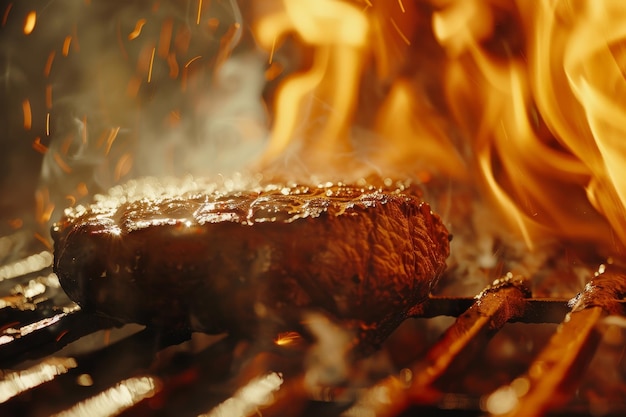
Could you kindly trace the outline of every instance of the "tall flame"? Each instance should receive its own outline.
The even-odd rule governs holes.
[[[367,18],[356,6],[337,0],[283,0],[281,9],[268,14],[258,21],[257,30],[259,43],[267,48],[272,47],[289,32],[295,32],[304,44],[315,49],[310,70],[294,75],[281,86],[276,105],[276,119],[265,157],[271,160],[282,154],[294,138],[314,144],[310,148],[320,155],[330,155],[351,150],[347,129],[353,113],[365,55],[365,48],[369,30]],[[303,123],[305,119],[310,123]]]
[[[284,176],[312,175],[331,180],[355,180],[372,173],[387,176],[412,176],[435,187],[458,186],[469,193],[473,205],[497,214],[530,249],[551,238],[594,244],[612,255],[622,254],[626,243],[626,146],[623,142],[626,105],[625,62],[626,6],[619,1],[513,0],[248,0],[241,9],[235,0],[225,2],[155,3],[150,11],[136,6],[114,7],[105,2],[77,2],[71,10],[51,7],[48,11],[6,7],[1,24],[25,50],[37,43],[46,50],[39,56],[14,55],[22,65],[37,65],[43,94],[17,94],[18,127],[33,137],[28,147],[44,155],[44,182],[59,185],[41,193],[41,222],[48,222],[50,207],[81,200],[88,194],[134,176],[156,174],[213,174],[231,169],[279,169]],[[268,68],[264,69],[259,47],[267,53]],[[114,26],[104,22],[115,16]]]
[[[350,130],[360,113],[375,114],[374,122],[366,125],[376,136],[367,159],[385,174],[426,172],[474,185],[531,249],[538,240],[553,237],[602,245],[610,253],[620,253],[626,241],[626,175],[626,145],[623,141],[626,100],[623,41],[626,36],[626,5],[616,2],[542,0],[538,2],[499,0],[430,1],[409,6],[399,2],[361,2],[284,0],[258,18],[254,33],[261,47],[274,50],[288,34],[295,35],[311,54],[311,64],[281,84],[275,104],[273,130],[264,160],[273,160],[295,145],[307,148],[298,157],[327,164],[327,155],[360,150],[358,142],[368,143]],[[372,90],[386,90],[376,101],[362,103]]]
[[[626,116],[626,82],[624,76],[625,63],[623,53],[626,36],[626,5],[619,2],[594,2],[590,1],[574,4],[546,1],[537,9],[530,10],[527,4],[522,11],[526,19],[531,49],[531,74],[532,90],[538,106],[555,137],[576,159],[575,172],[585,182],[581,183],[594,207],[608,219],[616,236],[622,243],[626,242],[626,220],[624,206],[626,202],[626,177],[624,173],[626,160],[625,129],[622,122]],[[596,234],[604,231],[596,229]],[[601,235],[599,239],[608,238]]]

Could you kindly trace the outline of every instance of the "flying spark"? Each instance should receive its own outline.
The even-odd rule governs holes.
[[[393,26],[399,35],[406,44],[409,45],[411,44],[410,41],[404,34],[400,29],[393,18],[390,18],[390,20]]]
[[[188,68],[191,64],[197,60],[202,58],[203,57],[199,55],[189,60],[184,66],[186,68]]]
[[[119,127],[112,128],[109,135],[107,139],[107,144],[105,152],[106,155],[108,155],[110,151],[115,140],[116,139],[120,129],[120,125]]]
[[[56,50],[52,50],[49,55],[45,65],[44,68],[44,75],[46,78],[49,77],[51,70],[52,65],[56,54]]]
[[[64,161],[62,157],[59,153],[55,152],[53,155],[54,159],[57,164],[65,173],[70,174],[72,173],[72,168]]]
[[[37,16],[35,11],[30,11],[27,16],[24,24],[23,31],[25,35],[30,35],[34,29],[36,24],[36,20]]]
[[[146,19],[143,19],[143,18],[138,20],[134,29],[128,36],[128,40],[133,40],[140,36],[142,28],[146,23]]]
[[[402,0],[398,0],[398,3],[400,8],[402,12],[403,13],[407,12],[406,11],[403,4]]]
[[[24,129],[26,130],[30,130],[32,125],[32,115],[30,102],[28,99],[24,100],[22,104],[24,120]]]
[[[269,62],[267,62],[271,65],[273,63],[273,59],[275,51],[276,42],[276,38],[275,36],[272,42],[272,45],[269,58]]]
[[[36,137],[34,141],[32,146],[34,150],[42,154],[45,154],[48,150],[48,148],[44,145],[41,143],[41,139],[40,137]]]
[[[168,55],[167,60],[170,69],[169,74],[170,78],[175,79],[177,78],[179,73],[179,69],[178,62],[177,62],[175,54],[174,55],[173,53]]]
[[[147,81],[149,83],[151,82],[153,66],[155,54],[156,49],[152,47],[152,51],[149,66]]]
[[[2,26],[5,26],[7,22],[9,14],[12,8],[13,4],[14,3],[10,3],[5,10],[2,20]]]
[[[202,4],[202,0],[199,0],[198,3],[198,8],[197,12],[196,25],[199,25],[201,20]]]
[[[72,37],[71,35],[68,35],[64,40],[63,44],[62,51],[63,56],[67,57],[69,53],[70,45],[71,45]]]

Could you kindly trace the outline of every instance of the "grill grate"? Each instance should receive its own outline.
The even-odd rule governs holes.
[[[541,416],[546,415],[618,415],[626,412],[626,400],[613,397],[591,403],[582,398],[580,391],[589,364],[598,360],[596,352],[612,322],[623,327],[626,276],[612,266],[596,276],[570,307],[567,300],[532,298],[521,280],[510,275],[474,298],[432,297],[423,305],[418,319],[425,323],[447,315],[457,318],[445,326],[441,337],[427,346],[417,359],[394,375],[382,377],[375,384],[327,388],[312,396],[302,369],[308,343],[301,339],[287,346],[254,345],[227,337],[165,333],[159,330],[130,325],[122,326],[110,320],[85,314],[68,300],[56,282],[47,262],[42,268],[6,278],[0,283],[1,299],[0,366],[3,370],[0,385],[0,415],[42,416],[57,413],[100,415],[215,415],[217,406],[227,404],[242,412],[252,414],[261,406],[264,416],[312,415],[375,416],[394,416],[415,413],[462,416],[469,415]],[[494,391],[464,392],[455,389],[455,383],[503,328],[515,323],[553,323],[558,325],[547,334],[545,343],[524,366],[523,373],[513,376]],[[239,398],[237,392],[252,382],[269,391],[257,403]],[[612,341],[614,351],[626,352],[626,343],[620,338]],[[271,405],[263,402],[270,392],[275,400]],[[420,350],[408,343],[401,350]],[[612,387],[613,391],[626,390],[624,380],[621,387]],[[625,367],[620,356],[616,368]]]

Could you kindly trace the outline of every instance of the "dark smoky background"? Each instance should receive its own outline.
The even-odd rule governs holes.
[[[4,235],[16,229],[39,228],[45,236],[50,222],[60,215],[64,207],[83,202],[114,184],[136,176],[153,175],[212,174],[239,170],[261,150],[266,134],[266,110],[261,99],[265,84],[264,71],[267,57],[256,51],[246,21],[246,2],[184,0],[115,2],[92,0],[23,1],[15,2],[1,0],[0,5],[0,147],[0,232]],[[37,16],[31,32],[27,28],[27,19]]]
[[[25,2],[14,3],[2,0],[0,6],[2,19],[0,29],[0,98],[1,102],[0,121],[0,216],[2,220],[0,227],[1,234],[6,234],[8,230],[19,227],[19,219],[32,218],[35,204],[35,191],[43,156],[33,150],[32,144],[36,136],[45,136],[45,125],[38,118],[28,131],[24,126],[23,101],[31,99],[33,106],[38,103],[43,113],[45,83],[43,77],[43,66],[47,57],[46,54],[37,54],[33,49],[32,39],[23,35],[23,26],[29,9]],[[9,19],[9,14],[14,14],[13,18]]]

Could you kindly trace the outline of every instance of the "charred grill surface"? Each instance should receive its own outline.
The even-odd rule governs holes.
[[[533,299],[518,286],[507,286],[490,290],[479,298],[430,297],[415,314],[422,317],[446,315],[460,316],[415,362],[396,375],[382,380],[372,387],[356,388],[346,397],[346,387],[326,391],[327,399],[312,401],[302,384],[307,375],[299,370],[302,348],[291,346],[259,349],[233,372],[235,363],[241,361],[242,343],[230,338],[215,342],[198,340],[196,336],[185,342],[189,335],[168,335],[154,329],[146,329],[100,347],[75,352],[76,346],[88,344],[84,335],[107,323],[103,322],[89,324],[90,316],[84,312],[50,307],[46,300],[25,299],[35,304],[34,310],[9,305],[3,313],[12,319],[25,316],[24,326],[41,322],[22,337],[16,322],[6,323],[0,336],[0,358],[4,372],[0,382],[0,414],[38,416],[70,409],[89,410],[90,404],[100,404],[102,395],[117,399],[120,387],[148,386],[120,415],[196,415],[210,412],[223,403],[237,399],[237,390],[270,369],[279,373],[284,381],[274,394],[276,402],[270,408],[263,408],[263,415],[357,415],[360,410],[376,416],[409,415],[415,412],[455,416],[498,414],[505,411],[513,415],[557,416],[620,415],[626,410],[626,403],[619,399],[607,400],[600,415],[596,406],[570,400],[577,386],[580,396],[586,384],[585,375],[606,358],[594,357],[594,351],[605,329],[604,316],[616,321],[624,313],[623,290],[624,274],[610,271],[595,278],[577,300],[587,300],[574,306],[575,311],[566,316],[571,309],[563,299]],[[506,321],[519,321],[525,323],[562,322],[535,358],[526,363],[526,373],[512,376],[509,384],[494,392],[483,391],[480,397],[451,390],[460,372],[474,372],[458,363],[476,360],[476,352],[487,348],[489,337],[500,332]],[[515,397],[508,410],[491,407],[492,398],[504,394]],[[36,374],[50,375],[50,369],[57,369],[58,375],[37,381]],[[346,398],[359,399],[355,404],[346,403]],[[68,339],[77,341],[64,348]],[[59,319],[45,321],[65,312]],[[402,349],[417,349],[406,344]],[[595,372],[611,373],[604,368]],[[56,296],[48,299],[60,303]],[[591,360],[593,366],[585,371]]]

